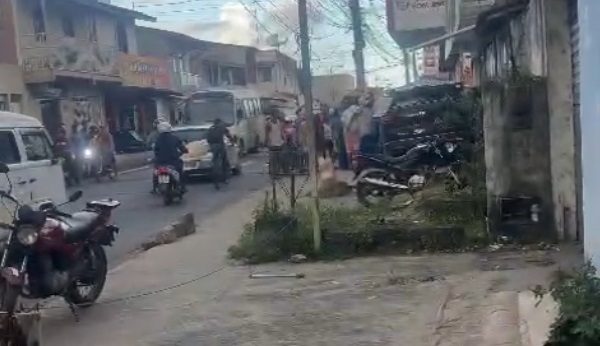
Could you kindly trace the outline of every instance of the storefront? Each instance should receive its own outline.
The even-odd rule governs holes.
[[[134,131],[143,138],[152,133],[154,121],[158,119],[168,121],[174,117],[174,110],[172,106],[171,97],[176,94],[172,89],[171,77],[169,72],[168,61],[153,57],[145,57],[128,54],[121,54],[118,63],[119,73],[122,80],[122,86],[109,90],[107,94],[107,118],[112,132],[127,131]]]

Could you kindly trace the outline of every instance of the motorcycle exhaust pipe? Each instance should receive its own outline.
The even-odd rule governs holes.
[[[410,188],[406,185],[388,182],[382,179],[370,178],[366,177],[368,178],[364,178],[364,181],[368,183],[373,185],[382,187],[396,189],[407,190]]]

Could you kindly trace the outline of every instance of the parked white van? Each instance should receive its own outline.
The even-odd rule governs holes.
[[[21,203],[33,204],[51,199],[54,203],[61,203],[67,201],[63,172],[60,162],[54,158],[51,140],[41,122],[32,117],[20,114],[0,111],[0,161],[8,165],[10,169],[8,175],[12,184],[13,194]],[[9,190],[9,182],[5,175],[0,175],[0,190]],[[0,220],[6,221],[6,208],[0,204]]]

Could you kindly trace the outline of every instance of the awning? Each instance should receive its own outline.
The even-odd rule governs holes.
[[[476,27],[476,25],[472,25],[465,27],[454,32],[446,34],[430,40],[422,43],[418,45],[408,48],[408,50],[415,50],[443,42],[448,39],[451,38],[473,31]]]

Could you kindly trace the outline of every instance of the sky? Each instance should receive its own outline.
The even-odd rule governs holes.
[[[137,10],[158,18],[156,23],[138,22],[139,25],[155,27],[183,33],[199,39],[268,48],[278,41],[282,51],[300,61],[300,55],[297,43],[298,29],[297,0],[135,0],[112,0],[113,4]],[[313,74],[348,73],[354,74],[354,63],[352,55],[353,37],[347,0],[309,0],[309,24],[311,40]],[[365,51],[365,61],[369,85],[395,87],[405,84],[404,67],[400,63],[401,51],[387,32],[385,13],[385,0],[361,0],[367,47]]]

